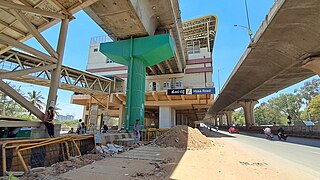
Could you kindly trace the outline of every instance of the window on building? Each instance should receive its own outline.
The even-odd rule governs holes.
[[[176,81],[175,86],[181,88],[182,86],[182,81]]]
[[[106,59],[106,63],[108,64],[113,63],[113,61],[107,58]]]
[[[94,52],[98,52],[98,48],[94,48],[93,51]]]
[[[170,89],[171,88],[170,83],[171,82],[164,82],[163,85],[163,89]]]
[[[200,41],[190,41],[188,42],[187,43],[187,53],[189,54],[193,54],[200,53]]]

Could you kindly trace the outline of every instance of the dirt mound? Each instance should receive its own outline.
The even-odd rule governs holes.
[[[155,144],[156,144],[162,147],[173,147],[187,149],[202,149],[209,148],[213,146],[213,142],[205,137],[198,129],[194,129],[190,127],[183,125],[178,125],[168,131],[159,137],[155,140]]]

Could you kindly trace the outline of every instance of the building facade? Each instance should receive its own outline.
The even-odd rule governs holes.
[[[213,104],[214,94],[214,85],[212,81],[212,73],[213,69],[212,56],[217,25],[217,17],[213,15],[206,16],[188,21],[183,23],[183,43],[185,47],[187,57],[185,65],[180,65],[181,69],[180,72],[171,60],[167,60],[158,65],[151,67],[147,67],[145,114],[145,119],[144,123],[145,127],[169,128],[178,125],[189,125],[196,121],[202,121],[208,108]],[[122,126],[125,112],[126,94],[127,67],[114,62],[99,52],[99,47],[100,43],[112,41],[104,36],[92,38],[90,44],[87,71],[101,75],[110,78],[114,80],[114,92],[106,96],[94,97],[92,95],[76,94],[72,96],[72,103],[84,105],[84,111],[83,118],[88,123],[98,126],[100,126],[101,120],[107,121],[111,117],[115,117],[119,118],[119,126]],[[175,52],[175,57],[179,54]]]

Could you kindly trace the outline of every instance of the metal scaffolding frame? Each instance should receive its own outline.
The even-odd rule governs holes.
[[[68,74],[68,70],[62,68],[62,64],[69,21],[74,19],[73,14],[97,1],[98,0],[71,0],[67,1],[59,0],[4,0],[0,2],[0,55],[4,56],[3,62],[14,59],[16,60],[17,66],[9,72],[4,70],[0,79],[11,78],[9,77],[19,78],[19,76],[24,76],[31,73],[41,72],[45,72],[50,83],[50,88],[47,103],[47,108],[50,106],[55,106],[57,90],[61,82],[61,73],[65,71],[66,82],[71,83],[70,78]],[[23,96],[19,96],[16,91],[1,80],[0,87],[8,95],[19,102],[21,105],[29,110],[40,119],[43,119],[43,113],[37,109],[33,108],[30,108],[30,103],[25,100]],[[58,45],[55,50],[41,33],[41,32],[48,28],[61,21],[61,23],[58,41]],[[3,55],[8,51],[14,47],[35,56],[33,57],[39,60],[38,64],[34,66],[26,65],[20,59],[18,55],[19,53]],[[95,87],[97,83],[103,91],[107,90],[107,87],[103,88],[100,81],[98,80],[91,84],[87,82],[86,76],[81,75],[74,85],[77,85],[80,81],[83,87]],[[22,43],[33,36],[46,51],[46,53],[40,51],[30,46]],[[79,79],[83,79],[84,83]]]

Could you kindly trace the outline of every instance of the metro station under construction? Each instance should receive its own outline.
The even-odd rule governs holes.
[[[135,121],[139,119],[140,128],[144,133],[142,138],[150,138],[149,128],[153,139],[169,129],[178,125],[185,125],[194,126],[196,122],[202,121],[208,109],[213,103],[215,90],[212,80],[212,55],[218,20],[214,14],[187,21],[182,23],[178,1],[146,1],[142,3],[125,1],[95,0],[80,1],[76,0],[67,1],[59,0],[18,0],[0,2],[0,31],[1,76],[0,89],[40,120],[44,120],[44,113],[28,101],[24,97],[2,80],[6,79],[50,87],[46,110],[50,106],[54,107],[58,100],[56,95],[59,88],[75,92],[71,99],[71,103],[83,106],[83,118],[92,133],[100,132],[102,126],[107,123],[109,118],[116,118],[118,122],[117,130],[127,130],[127,133],[115,133],[111,135],[98,135],[102,140],[102,144],[113,143],[118,139],[129,139],[134,137],[132,132]],[[31,127],[29,135],[30,140],[4,140],[1,145],[2,158],[1,173],[5,175],[9,171],[23,171],[28,172],[30,168],[51,164],[55,162],[68,159],[72,156],[80,155],[93,148],[98,139],[91,135],[65,136],[49,139],[45,127],[42,122],[31,122],[9,117],[3,117],[0,122],[0,127],[8,133],[16,133],[21,134],[21,127]],[[82,71],[62,65],[69,22],[74,19],[73,14],[83,9],[109,36],[93,37],[90,43],[88,61],[86,71]],[[55,50],[41,32],[60,22],[61,22],[57,48]],[[32,37],[36,39],[46,52],[22,43]],[[57,137],[60,133],[61,125],[55,124],[55,133]],[[46,156],[55,159],[51,162],[43,161]],[[109,14],[105,16],[103,7],[108,7]]]
[[[253,112],[255,103],[261,98],[320,73],[319,66],[319,40],[307,36],[310,46],[301,47],[298,40],[292,42],[291,49],[284,45],[278,46],[283,49],[280,54],[276,46],[263,44],[267,37],[272,40],[269,26],[280,27],[284,22],[293,23],[284,19],[283,9],[294,9],[288,15],[297,16],[305,8],[291,8],[296,4],[283,0],[276,1],[257,32],[250,43],[219,95],[215,98],[215,86],[212,79],[214,62],[213,55],[219,17],[213,14],[182,22],[181,13],[178,0],[137,1],[117,0],[0,0],[0,90],[33,115],[39,121],[29,121],[13,117],[0,117],[0,154],[1,158],[0,174],[11,177],[13,171],[16,176],[27,174],[44,167],[55,167],[65,173],[70,170],[69,176],[87,178],[91,175],[102,178],[103,171],[93,166],[87,167],[91,173],[73,171],[75,166],[69,164],[79,161],[89,164],[93,162],[94,157],[104,158],[113,157],[121,159],[122,165],[108,171],[123,171],[132,160],[146,160],[141,166],[144,171],[150,171],[158,179],[168,179],[168,175],[156,176],[160,173],[171,173],[182,157],[184,152],[190,148],[202,148],[213,147],[213,143],[203,135],[213,126],[225,128],[233,124],[232,115],[233,110],[240,107],[244,108],[245,124],[242,129],[255,129],[255,123]],[[88,49],[89,53],[86,69],[80,70],[63,65],[64,55],[70,21],[77,21],[73,15],[82,10],[107,34],[91,38]],[[79,134],[61,134],[61,124],[54,124],[54,137],[49,138],[46,126],[49,107],[55,107],[60,100],[57,96],[58,88],[73,92],[70,103],[83,106],[82,118],[87,131]],[[9,80],[49,87],[45,113],[3,80]],[[42,33],[57,24],[60,28],[57,37],[56,49]],[[116,119],[117,125],[102,134],[102,128],[111,119]],[[275,42],[280,43],[277,38],[283,38],[281,42],[285,44],[289,38],[276,32]],[[152,176],[147,172],[131,174],[131,178]],[[33,37],[41,47],[32,46],[25,42]],[[171,157],[166,159],[161,155],[178,153],[180,157],[175,159]],[[179,152],[170,148],[172,143],[185,148]],[[265,57],[255,57],[262,54],[267,48],[269,61],[263,61]],[[315,22],[319,16],[308,16],[312,21],[305,20],[300,23]],[[320,7],[311,3],[305,6],[315,8],[319,13]],[[283,61],[275,67],[266,63],[278,62],[278,58]],[[172,170],[162,171],[163,164],[169,165]],[[319,34],[320,28],[313,28],[314,34]],[[204,132],[198,130],[200,124],[205,128]],[[245,81],[251,81],[245,86],[239,85]],[[249,72],[253,72],[258,77],[251,77]],[[106,168],[110,164],[102,164],[102,168]],[[291,27],[285,31],[295,31]],[[308,34],[305,28],[302,34]],[[194,135],[193,139],[187,135]],[[151,170],[145,167],[152,166]]]

